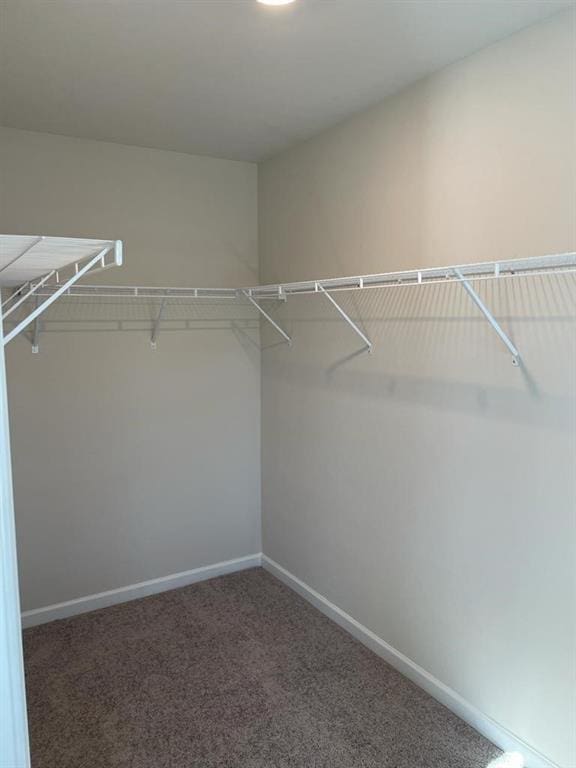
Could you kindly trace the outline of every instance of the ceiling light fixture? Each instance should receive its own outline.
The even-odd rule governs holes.
[[[281,6],[290,4],[294,2],[294,0],[256,0],[261,4],[271,6]]]

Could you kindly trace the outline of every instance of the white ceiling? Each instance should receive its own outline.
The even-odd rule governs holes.
[[[549,0],[298,0],[291,6],[268,8],[252,0],[0,0],[0,123],[13,127],[229,158],[257,160],[270,155],[374,103],[411,82],[574,3]]]

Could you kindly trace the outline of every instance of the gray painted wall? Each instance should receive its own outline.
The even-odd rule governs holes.
[[[374,355],[356,354],[361,344],[326,301],[315,296],[290,299],[277,315],[294,337],[293,347],[277,346],[273,330],[265,329],[263,363],[263,536],[265,553],[508,729],[563,767],[575,765],[575,536],[574,429],[576,282],[573,275],[484,283],[479,289],[522,351],[524,368],[514,368],[501,344],[458,285],[378,290],[340,297],[375,342]],[[576,198],[573,16],[563,15],[506,40],[422,82],[373,109],[261,165],[259,179],[260,260],[262,282],[288,281],[576,250],[575,210]]]
[[[482,285],[483,294],[522,351],[525,367],[518,371],[457,285],[369,292],[342,299],[375,341],[374,356],[357,355],[357,339],[320,297],[291,299],[278,315],[295,336],[290,351],[266,327],[262,374],[264,550],[273,558],[506,727],[565,767],[576,759],[569,727],[575,715],[574,620],[574,320],[575,278],[553,277]],[[43,334],[38,357],[21,338],[7,349],[23,608],[29,609],[259,551],[260,438],[259,353],[249,339],[221,323],[217,313],[194,324],[196,330],[163,332],[157,351],[151,353],[145,329],[151,309],[130,313],[132,331],[111,332],[102,319],[127,310],[104,307],[78,332],[63,308],[53,324],[69,332]],[[569,16],[563,15],[482,52],[262,166],[259,198],[261,277],[265,282],[574,250],[575,128]],[[253,165],[2,129],[0,133],[0,231],[124,238],[127,266],[97,279],[116,283],[230,285],[256,282],[256,171]]]
[[[228,316],[216,308],[201,313],[190,331],[163,331],[156,352],[151,351],[148,330],[155,307],[98,302],[82,312],[83,324],[78,324],[78,307],[61,304],[41,338],[40,353],[32,356],[29,342],[22,337],[8,345],[7,356],[18,544],[23,609],[31,609],[242,556],[260,551],[260,361],[257,347],[220,320]],[[121,238],[125,245],[125,266],[94,277],[91,282],[215,286],[254,283],[257,272],[256,165],[4,129],[0,130],[1,232]],[[127,320],[125,332],[112,331],[111,318]],[[258,329],[250,331],[257,342]]]

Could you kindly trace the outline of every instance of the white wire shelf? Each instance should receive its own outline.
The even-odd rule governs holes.
[[[358,276],[353,276],[256,286],[246,289],[254,299],[275,298],[291,295],[317,293],[323,288],[328,291],[347,290],[358,290],[461,281],[460,274],[470,281],[516,277],[568,272],[576,270],[576,252],[507,260],[410,270]]]
[[[258,286],[246,289],[242,292],[258,307],[258,301],[273,298],[286,300],[288,296],[314,294],[324,295],[342,318],[362,341],[364,350],[371,353],[373,344],[364,331],[338,303],[332,294],[339,291],[356,291],[370,289],[457,282],[461,285],[477,308],[484,316],[510,354],[513,365],[520,366],[520,352],[488,308],[471,283],[475,281],[566,273],[576,270],[576,252],[501,261],[497,261],[367,275]],[[261,308],[261,312],[290,345],[292,338]]]
[[[291,345],[292,339],[260,302],[286,301],[289,296],[316,294],[324,296],[362,341],[367,352],[372,352],[372,343],[366,334],[338,303],[332,294],[341,291],[355,291],[456,282],[460,284],[497,334],[512,356],[513,364],[518,365],[520,357],[519,352],[471,284],[478,281],[567,273],[576,271],[576,252],[525,258],[355,276],[341,277],[238,288],[211,288],[81,284],[76,281],[86,273],[122,263],[121,241],[72,240],[68,238],[23,238],[19,236],[0,236],[0,285],[4,271],[6,284],[13,285],[17,277],[27,277],[27,282],[12,293],[2,308],[4,317],[12,313],[17,306],[43,300],[41,306],[35,309],[5,336],[5,344],[59,297],[78,302],[93,302],[99,299],[124,302],[153,302],[151,344],[155,346],[162,323],[167,321],[174,305],[193,307],[202,306],[217,311],[234,307],[256,311]],[[63,282],[60,273],[62,264],[70,257],[78,259],[82,256],[82,261],[73,261],[73,276]],[[33,349],[37,349],[38,323],[34,331]],[[115,255],[111,263],[105,259],[112,250]],[[242,319],[249,319],[251,315],[242,315]],[[234,321],[233,313],[226,317]]]
[[[80,279],[88,274],[122,264],[122,241],[42,236],[0,235],[0,287],[15,289],[2,302],[1,308],[3,322],[17,311],[28,308],[32,299],[35,306],[2,337],[4,346],[32,323],[36,323],[34,338],[38,331],[37,321],[41,314]],[[50,284],[51,288],[49,294],[41,294],[39,290]]]
[[[42,278],[48,274],[54,275],[56,283],[61,282],[60,272],[73,265],[78,265],[78,270],[82,263],[104,250],[108,253],[114,250],[114,265],[108,259],[100,265],[100,268],[122,264],[121,241],[40,236],[0,235],[0,286],[20,286]]]
[[[206,298],[191,300],[187,298],[151,296],[140,296],[136,299],[128,299],[124,296],[96,296],[92,295],[70,296],[65,295],[46,309],[41,318],[43,333],[49,326],[54,329],[59,326],[92,323],[138,323],[150,326],[157,318],[162,308],[161,322],[163,327],[172,322],[186,322],[200,325],[204,322],[253,321],[258,324],[258,312],[247,302],[240,302],[236,298],[228,299],[219,298],[215,299]],[[12,327],[16,319],[12,316],[5,321],[8,328]],[[29,309],[35,305],[31,298],[28,302]]]
[[[76,284],[65,291],[64,295],[73,297],[112,298],[121,298],[138,300],[167,298],[172,299],[185,299],[189,300],[204,299],[235,301],[238,297],[238,290],[233,288],[197,288],[175,287],[137,286],[111,285],[98,285]],[[39,288],[38,295],[43,296],[49,296],[59,287],[54,284],[48,284]]]
[[[79,297],[112,297],[132,299],[160,298],[189,299],[213,299],[244,300],[247,295],[255,299],[282,300],[291,295],[321,293],[323,289],[327,291],[353,291],[369,289],[451,282],[460,282],[463,276],[469,281],[555,274],[576,271],[576,252],[501,261],[497,261],[357,276],[317,279],[307,281],[280,283],[239,288],[208,288],[75,284],[66,291],[64,295]],[[38,295],[49,296],[59,288],[57,284],[39,286]]]

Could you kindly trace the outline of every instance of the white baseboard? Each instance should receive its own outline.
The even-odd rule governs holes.
[[[524,757],[526,768],[561,768],[557,764],[551,761],[514,734],[483,713],[453,690],[434,677],[421,667],[387,643],[370,630],[266,555],[262,555],[262,566],[374,652],[466,722],[493,743],[505,752],[520,752]]]
[[[261,553],[251,555],[190,570],[96,594],[91,595],[61,603],[23,612],[21,615],[23,628],[26,628],[65,618],[151,595],[174,589],[219,576],[253,567],[261,566]]]

